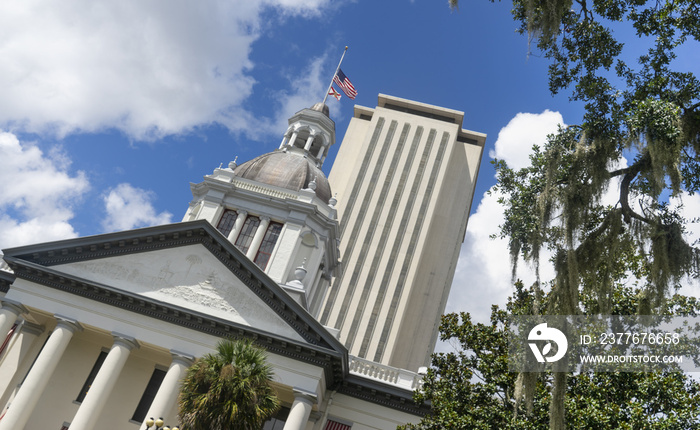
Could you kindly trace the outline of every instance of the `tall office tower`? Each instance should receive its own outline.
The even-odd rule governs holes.
[[[329,177],[331,188],[337,194],[341,236],[340,251],[342,266],[341,273],[335,280],[318,317],[321,323],[340,330],[340,338],[352,355],[403,369],[416,369],[427,364],[435,345],[441,315],[444,311],[465,233],[486,135],[462,129],[463,112],[429,105],[380,94],[375,109],[357,106]]]

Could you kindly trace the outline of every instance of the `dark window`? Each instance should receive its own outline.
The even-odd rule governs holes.
[[[86,380],[79,394],[75,401],[81,403],[84,399],[102,365],[106,358],[108,353],[104,351],[101,351]]]
[[[24,376],[20,385],[22,385],[33,368],[34,365],[36,361],[41,354],[52,333],[53,332],[49,332],[42,345],[38,353],[34,358],[32,364],[29,369],[27,373]]]
[[[263,270],[265,270],[280,234],[283,225],[280,223],[273,222],[269,225],[256,256],[254,260],[255,264]]]
[[[143,422],[149,409],[166,374],[166,371],[159,369],[154,369],[153,373],[138,405],[131,419],[132,421]]]
[[[225,210],[216,228],[227,238],[233,228],[237,217],[237,212],[233,210]]]
[[[281,407],[279,411],[273,417],[266,421],[263,427],[263,430],[282,430],[289,415],[290,409],[285,407]]]
[[[352,426],[347,424],[342,423],[329,419],[326,424],[326,425],[323,430],[350,430]]]
[[[408,107],[391,104],[388,103],[383,106],[385,108],[420,116],[447,122],[452,123],[456,123],[455,118],[437,114],[414,109]]]
[[[236,241],[235,246],[244,253],[247,253],[256,231],[260,223],[259,217],[249,216],[246,220]]]

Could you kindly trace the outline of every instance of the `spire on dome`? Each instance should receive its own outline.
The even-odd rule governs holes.
[[[330,118],[329,113],[329,108],[326,104],[322,102],[319,102],[315,104],[309,109],[316,111],[321,112]]]

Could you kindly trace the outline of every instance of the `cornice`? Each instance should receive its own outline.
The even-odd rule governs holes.
[[[0,270],[0,293],[7,293],[11,285],[16,279],[16,275],[12,272],[7,271],[3,270]]]
[[[340,387],[337,388],[337,392],[351,396],[356,398],[415,415],[420,416],[425,416],[430,410],[430,404],[417,404],[413,399],[413,391],[403,389],[351,375],[345,378]]]

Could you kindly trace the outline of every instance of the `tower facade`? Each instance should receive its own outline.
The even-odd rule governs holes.
[[[340,223],[340,249],[342,268],[329,291],[318,318],[322,324],[338,329],[340,339],[353,355],[398,368],[413,369],[427,365],[435,344],[441,315],[444,311],[466,228],[486,136],[481,133],[461,129],[464,113],[380,94],[378,106],[373,109],[357,106],[328,179],[338,198],[337,210]]]

